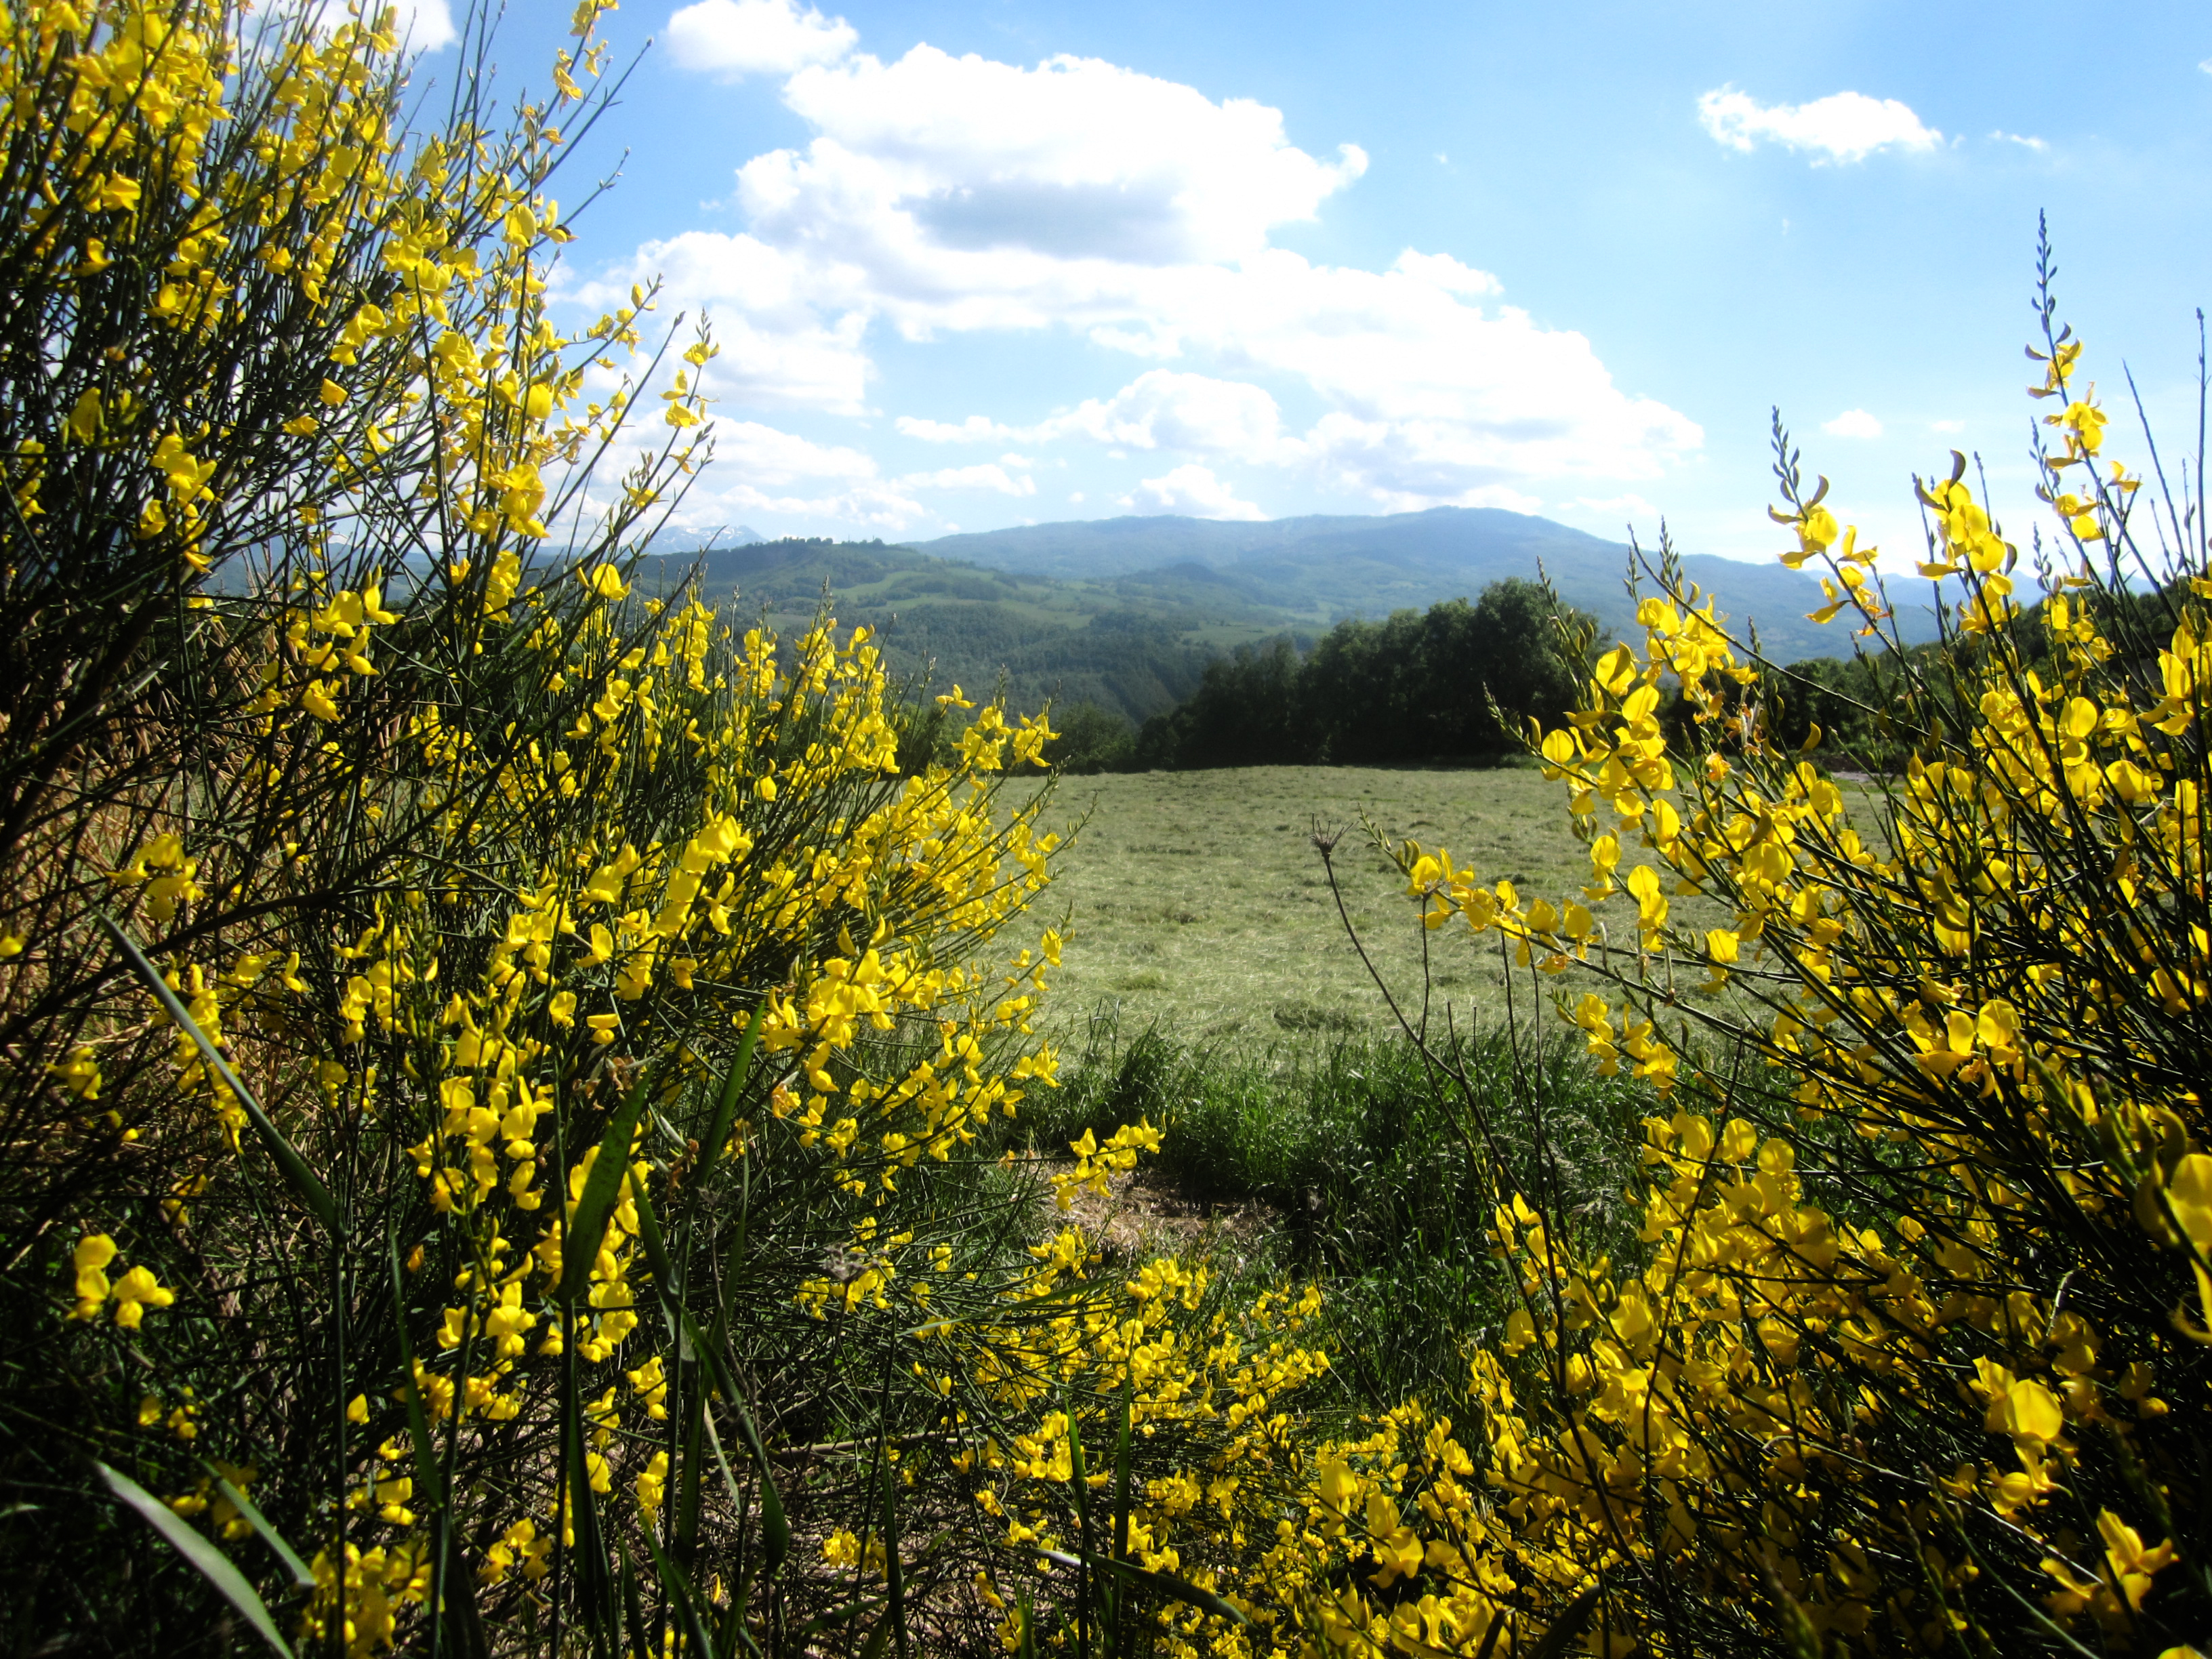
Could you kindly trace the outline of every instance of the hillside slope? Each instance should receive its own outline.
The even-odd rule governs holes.
[[[647,591],[666,590],[697,565],[709,601],[764,615],[781,631],[804,625],[828,594],[841,625],[865,623],[878,634],[895,676],[922,679],[933,693],[958,684],[971,692],[994,687],[1002,672],[1017,707],[1092,701],[1136,722],[1168,711],[1195,689],[1207,661],[1220,651],[1300,629],[1297,616],[1211,581],[1203,568],[1132,581],[1061,580],[956,563],[896,545],[793,541],[649,559],[642,574]]]
[[[1631,549],[1541,518],[1494,509],[1437,507],[1419,513],[1375,516],[1312,516],[1255,523],[1227,523],[1162,515],[1035,526],[947,537],[915,544],[922,551],[1021,574],[1144,584],[1180,572],[1186,580],[1208,572],[1221,592],[1282,610],[1316,629],[1348,616],[1376,617],[1475,593],[1486,583],[1510,576],[1534,577],[1540,562],[1565,599],[1619,630],[1633,620],[1623,581]],[[1780,567],[1692,555],[1683,560],[1686,575],[1721,595],[1725,615],[1756,621],[1765,650],[1785,661],[1848,651],[1848,633],[1804,619],[1823,599],[1814,579]],[[1932,637],[1931,619],[1908,617],[1908,638]]]
[[[793,539],[648,559],[647,586],[665,590],[697,563],[711,600],[764,613],[781,629],[804,623],[829,592],[840,621],[876,629],[896,674],[927,678],[929,690],[989,689],[1004,672],[1017,705],[1093,701],[1137,722],[1166,711],[1194,690],[1208,660],[1222,651],[1283,635],[1310,641],[1346,616],[1373,617],[1478,593],[1489,581],[1547,570],[1565,598],[1620,631],[1633,623],[1623,580],[1629,549],[1541,519],[1491,510],[1442,508],[1388,517],[1313,517],[1250,525],[1155,516],[1032,526],[946,538],[915,546]],[[1727,615],[1756,618],[1765,650],[1784,662],[1848,651],[1849,633],[1803,619],[1822,599],[1813,579],[1780,568],[1692,556],[1685,570],[1720,593]]]

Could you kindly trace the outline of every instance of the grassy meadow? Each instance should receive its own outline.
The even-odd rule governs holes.
[[[1586,852],[1571,831],[1563,790],[1532,768],[1491,769],[1260,768],[1107,775],[1066,780],[1054,805],[1081,827],[1060,863],[1046,904],[1067,907],[1074,933],[1048,1003],[1048,1018],[1062,1037],[1079,1039],[1092,1021],[1109,1022],[1127,1036],[1156,1025],[1182,1039],[1259,1047],[1313,1035],[1380,1034],[1394,1023],[1342,925],[1313,836],[1315,827],[1343,831],[1334,860],[1346,907],[1370,955],[1412,1018],[1419,1017],[1424,976],[1425,936],[1398,877],[1369,841],[1364,825],[1448,849],[1486,882],[1507,878],[1527,895],[1571,896],[1590,878]],[[1431,1021],[1489,1024],[1506,1014],[1506,981],[1495,934],[1478,943],[1460,927],[1428,936]],[[1525,969],[1512,987],[1517,1007],[1528,1008]]]

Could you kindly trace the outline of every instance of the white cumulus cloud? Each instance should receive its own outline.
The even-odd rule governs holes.
[[[413,50],[434,51],[453,44],[459,37],[447,0],[394,0],[399,37]]]
[[[1283,443],[1279,411],[1273,396],[1258,386],[1176,371],[1153,369],[1143,374],[1109,398],[1086,400],[1072,410],[1043,422],[1031,435],[1040,441],[1079,434],[1108,445],[1146,451],[1164,447],[1262,460],[1280,459]]]
[[[1178,466],[1160,477],[1143,480],[1131,495],[1122,498],[1121,505],[1148,514],[1176,514],[1216,520],[1258,520],[1268,516],[1255,503],[1237,498],[1232,485],[1217,477],[1210,468],[1196,463]]]
[[[454,43],[458,37],[449,0],[384,0],[384,5],[370,9],[374,12],[388,7],[394,15],[394,39],[409,52],[437,51]],[[310,29],[319,37],[325,37],[350,19],[346,7],[323,0],[280,0],[275,9],[279,16],[303,16]]]
[[[1632,492],[1617,497],[1605,498],[1577,497],[1567,507],[1579,516],[1606,521],[1615,526],[1657,520],[1661,515],[1661,509],[1645,498]]]
[[[1392,269],[1448,292],[1476,295],[1494,295],[1503,292],[1502,285],[1492,274],[1469,267],[1451,256],[1443,254],[1425,254],[1409,247],[1401,252]]]
[[[781,486],[802,479],[864,480],[874,478],[878,470],[874,459],[861,451],[843,446],[824,445],[757,422],[717,418],[713,424],[717,458],[743,471],[757,483]]]
[[[1698,100],[1699,118],[1706,131],[1724,146],[1748,153],[1761,141],[1778,143],[1792,150],[1814,151],[1816,161],[1857,161],[1877,151],[1893,147],[1911,151],[1931,150],[1942,143],[1942,133],[1925,126],[1910,107],[1896,99],[1878,100],[1854,91],[1844,91],[1801,105],[1762,106],[1748,94],[1727,86],[1704,94]]]
[[[1000,288],[1025,285],[1041,261],[1158,264],[1227,258],[1259,252],[1273,225],[1312,219],[1322,201],[1365,171],[1365,154],[1347,144],[1328,163],[1287,143],[1279,112],[1244,99],[1212,102],[1193,88],[1094,59],[1057,57],[1029,70],[969,54],[957,58],[923,44],[889,65],[868,57],[796,74],[786,86],[786,103],[822,132],[804,153],[781,149],[751,160],[738,171],[740,199],[760,228],[823,236],[884,256],[917,260],[915,278],[960,275],[1012,259]]]
[[[1015,428],[976,413],[957,423],[902,415],[893,423],[901,434],[930,443],[1045,443],[1072,436],[1087,438],[1119,450],[1170,448],[1237,455],[1246,459],[1273,460],[1285,459],[1279,411],[1273,395],[1258,386],[1179,371],[1153,368],[1106,398],[1090,398],[1029,427]]]
[[[678,65],[735,77],[750,74],[787,75],[805,67],[834,63],[846,56],[858,41],[857,31],[842,18],[828,19],[810,4],[803,12],[790,0],[700,0],[675,12],[668,22],[668,44]]]
[[[1208,469],[1220,459],[1286,468],[1389,509],[1452,503],[1534,507],[1540,480],[1618,484],[1653,478],[1703,441],[1698,427],[1675,410],[1617,386],[1588,339],[1502,302],[1498,279],[1450,254],[1407,248],[1383,270],[1320,264],[1274,243],[1279,228],[1313,219],[1367,167],[1356,144],[1317,155],[1290,142],[1281,112],[1090,58],[1055,57],[1030,68],[919,46],[889,63],[847,46],[787,75],[784,102],[813,130],[806,143],[744,159],[736,169],[741,231],[690,230],[647,244],[568,296],[604,306],[656,271],[665,275],[667,307],[704,307],[724,348],[707,379],[723,407],[800,408],[846,417],[868,415],[877,340],[951,343],[977,334],[1056,331],[1135,361],[1125,385],[1024,422],[996,410],[901,412],[892,426],[907,441],[1006,447],[1094,443],[1113,455],[1162,455],[1175,462],[1131,497],[1244,517],[1255,513]],[[678,19],[720,18],[771,0],[726,0],[685,8]],[[684,59],[706,70],[725,65],[702,48]]]
[[[853,416],[866,413],[866,388],[874,369],[862,341],[873,307],[861,286],[816,270],[802,252],[781,248],[751,235],[691,231],[641,245],[629,261],[600,277],[564,290],[563,296],[593,309],[627,304],[632,286],[659,278],[679,305],[702,308],[711,316],[720,352],[702,380],[720,400],[760,406],[811,409]]]
[[[761,423],[714,416],[710,420],[717,464],[708,470],[684,504],[684,519],[693,526],[709,526],[759,514],[854,523],[902,532],[929,515],[904,481],[885,481],[873,456],[848,446],[822,443]]]

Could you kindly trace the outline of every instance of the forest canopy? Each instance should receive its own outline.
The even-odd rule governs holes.
[[[1554,720],[1571,705],[1578,665],[1562,655],[1552,598],[1535,582],[1515,577],[1486,586],[1474,603],[1458,598],[1422,611],[1400,611],[1382,622],[1347,618],[1304,653],[1287,638],[1243,649],[1210,665],[1198,690],[1171,714],[1146,721],[1133,748],[1135,765],[1166,769],[1271,764],[1330,764],[1495,760],[1518,750],[1526,720]]]

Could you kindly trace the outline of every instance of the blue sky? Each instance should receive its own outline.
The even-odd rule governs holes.
[[[1918,542],[1909,477],[1943,468],[1954,444],[1982,455],[2016,534],[2026,532],[2029,302],[2037,212],[2051,216],[2063,313],[2088,340],[2090,371],[2116,404],[2130,364],[2171,447],[2194,427],[2195,308],[2212,295],[2212,9],[2201,6],[1917,5],[1342,5],[996,1],[809,8],[802,0],[629,0],[605,26],[620,61],[644,53],[586,161],[623,169],[619,186],[578,224],[558,291],[580,307],[659,271],[667,312],[708,310],[725,348],[711,374],[720,457],[688,507],[691,527],[908,539],[1017,523],[1167,510],[1225,517],[1396,511],[1446,503],[1515,507],[1612,536],[1668,520],[1686,551],[1770,556],[1767,411],[1778,403],[1844,516],[1893,544]],[[526,0],[501,31],[501,63],[541,85],[569,6]]]

